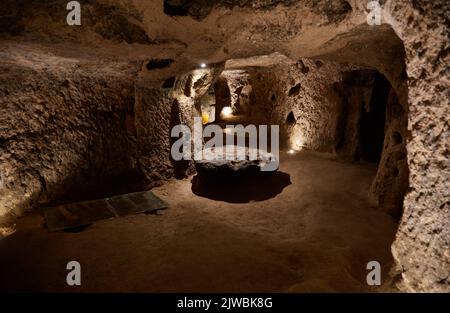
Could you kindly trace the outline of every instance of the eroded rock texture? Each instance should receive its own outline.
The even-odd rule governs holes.
[[[407,54],[408,94],[408,130],[411,134],[407,139],[407,150],[410,190],[404,201],[404,210],[396,239],[392,250],[403,278],[402,287],[409,291],[450,291],[450,201],[449,186],[450,172],[448,160],[449,156],[449,57],[448,25],[450,8],[448,2],[409,1],[399,2],[391,1],[387,7],[395,19],[393,26],[399,33],[404,42]]]
[[[280,125],[281,139],[284,140],[283,145],[297,149],[307,148],[320,151],[335,152],[337,125],[342,104],[339,95],[333,88],[333,84],[342,81],[342,72],[352,67],[331,62],[320,63],[323,65],[318,67],[313,60],[304,59],[285,65],[275,67],[271,69],[262,68],[244,71],[234,70],[224,71],[221,76],[227,80],[231,95],[231,104],[235,109],[236,113],[245,116],[254,123],[261,124],[273,124]]]
[[[407,102],[401,103],[395,91],[385,77],[377,71],[329,61],[303,59],[296,62],[292,61],[286,64],[269,67],[257,67],[242,69],[226,69],[221,75],[216,85],[217,100],[216,109],[231,105],[234,113],[241,123],[271,124],[280,125],[282,146],[289,149],[306,149],[328,152],[352,162],[380,162],[377,176],[369,193],[378,206],[397,218],[401,216],[403,199],[408,187],[408,169],[406,159],[406,142]],[[243,60],[233,60],[227,63],[227,67],[246,62]],[[254,58],[246,61],[251,64],[256,62]]]
[[[383,208],[397,219],[401,217],[403,200],[408,190],[408,181],[409,171],[407,161],[406,141],[407,129],[407,123],[406,104],[401,104],[394,90],[390,90],[387,106],[383,151],[377,174],[371,188],[371,193],[375,198],[378,205]]]
[[[87,61],[51,56],[37,48],[31,50],[27,47],[15,46],[0,49],[1,60],[0,87],[0,215],[10,212],[18,213],[23,209],[53,200],[69,191],[78,192],[106,183],[108,179],[131,174],[137,169],[136,158],[136,146],[133,140],[134,134],[134,124],[127,123],[133,118],[134,97],[133,68],[132,64]]]
[[[172,128],[177,125],[187,125],[193,132],[193,118],[201,116],[201,97],[206,94],[209,88],[217,78],[222,69],[220,65],[207,69],[198,69],[179,76],[173,79],[173,83],[165,88],[147,87],[147,70],[141,73],[136,86],[136,127],[138,140],[139,162],[143,173],[151,185],[159,184],[163,180],[173,177],[182,178],[193,171],[193,163],[186,160],[176,161],[171,158],[171,147],[174,141],[179,138],[177,133],[173,138],[171,134]]]
[[[170,129],[172,110],[175,110],[172,106],[173,101],[166,91],[159,89],[149,89],[144,87],[136,88],[136,128],[138,137],[139,157],[141,168],[151,182],[159,181],[173,177],[173,168],[169,158],[170,154]]]
[[[402,198],[378,197],[386,192],[404,190],[404,177],[408,175],[409,187],[393,252],[401,277],[401,289],[408,291],[450,291],[450,280],[449,135],[448,50],[449,3],[445,0],[431,1],[419,0],[383,1],[383,26],[368,26],[366,2],[357,0],[253,1],[148,1],[116,0],[82,1],[82,27],[71,27],[66,24],[66,1],[22,1],[4,0],[0,8],[1,96],[0,100],[1,198],[0,214],[18,212],[46,198],[56,197],[78,182],[83,184],[95,182],[110,176],[139,169],[148,180],[158,180],[175,174],[174,165],[167,158],[169,140],[157,131],[168,131],[171,121],[187,121],[202,108],[198,98],[211,87],[218,75],[214,73],[207,78],[197,79],[190,75],[200,63],[215,64],[228,60],[278,53],[298,63],[291,74],[278,74],[291,79],[282,84],[274,84],[275,96],[264,91],[257,95],[274,109],[263,113],[261,117],[282,121],[285,134],[309,134],[300,144],[324,151],[337,148],[332,144],[339,136],[340,125],[325,111],[323,119],[309,106],[310,102],[321,103],[320,109],[333,111],[339,108],[340,70],[326,61],[343,63],[348,62],[359,67],[375,69],[388,79],[395,93],[389,94],[386,134],[380,168],[372,190],[380,204],[390,206]],[[252,92],[243,80],[239,98],[233,98],[230,104],[244,111],[251,110]],[[324,86],[316,85],[307,77],[323,79]],[[276,108],[284,100],[291,108]],[[300,112],[305,112],[309,122],[302,121]],[[261,73],[262,77],[271,80],[270,73]],[[174,94],[167,91],[174,84]],[[164,63],[152,60],[171,60]]]

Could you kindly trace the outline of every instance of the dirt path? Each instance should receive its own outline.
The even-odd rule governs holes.
[[[303,152],[293,155],[282,155],[280,171],[289,175],[291,183],[275,196],[267,200],[244,203],[230,203],[199,197],[192,193],[190,180],[173,180],[153,191],[170,204],[170,208],[156,215],[138,215],[99,222],[79,233],[51,233],[43,227],[43,219],[37,212],[19,219],[16,233],[0,241],[0,290],[49,291],[135,291],[146,292],[169,291],[360,291],[378,291],[373,287],[366,286],[366,263],[374,259],[382,264],[382,279],[386,278],[392,262],[390,246],[394,238],[397,225],[390,216],[376,209],[367,199],[367,193],[376,168],[366,165],[342,163],[324,155]],[[72,260],[80,261],[82,269],[82,285],[78,287],[66,287],[66,263]]]

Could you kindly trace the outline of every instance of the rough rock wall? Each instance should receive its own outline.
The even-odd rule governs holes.
[[[281,95],[268,95],[267,101],[275,101],[279,103],[274,112],[274,120],[278,121],[280,125],[284,125],[283,130],[285,130],[289,138],[289,145],[295,149],[300,149],[305,148],[318,151],[335,152],[335,148],[337,137],[339,115],[342,110],[342,101],[339,95],[334,88],[334,84],[342,80],[342,72],[350,69],[352,67],[338,63],[315,60],[302,59],[296,65],[286,72],[290,77],[285,81],[286,85]],[[284,109],[280,104],[284,102],[287,104]],[[276,74],[281,76],[281,72]]]
[[[387,1],[385,9],[389,21],[405,44],[409,94],[408,130],[410,134],[407,139],[407,153],[410,190],[404,201],[404,211],[392,251],[402,277],[400,287],[406,291],[450,291],[450,191],[449,187],[450,175],[449,159],[450,155],[449,124],[450,109],[449,100],[449,31],[450,4],[446,1],[426,1],[422,0],[410,1]]]
[[[239,99],[235,104],[237,114],[247,115],[250,122],[258,124],[276,124],[280,126],[282,144],[287,145],[296,149],[307,148],[313,150],[335,152],[339,116],[342,109],[342,100],[339,93],[334,89],[334,84],[342,81],[342,72],[353,67],[326,61],[303,59],[296,63],[271,69],[258,69],[245,72],[229,71],[224,71],[221,76],[226,78],[233,98]],[[249,89],[249,96],[244,92]]]
[[[406,160],[406,137],[407,103],[400,103],[395,90],[390,85],[383,76],[373,69],[363,69],[353,66],[326,61],[303,59],[296,63],[270,68],[261,68],[242,70],[226,70],[220,76],[227,84],[221,83],[221,87],[216,89],[220,92],[225,84],[228,94],[226,98],[218,91],[218,102],[224,102],[218,106],[232,105],[241,122],[259,124],[280,124],[282,145],[296,149],[305,148],[313,150],[331,152],[351,162],[364,161],[375,162],[381,157],[377,174],[369,195],[379,207],[397,218],[401,215],[404,196],[408,186],[408,170]],[[377,131],[374,127],[379,127],[379,151],[371,149],[372,155],[366,155],[362,145],[364,137],[363,126],[372,133]],[[377,110],[387,117],[383,124],[374,117],[363,122],[363,113],[367,115]],[[385,85],[384,90],[378,90],[381,76]],[[369,138],[372,147],[377,143],[373,138]]]
[[[373,195],[378,206],[382,208],[397,219],[400,219],[403,209],[403,201],[408,189],[408,183],[409,171],[407,161],[406,139],[407,135],[407,115],[405,109],[406,104],[401,104],[393,88],[390,93],[386,109],[385,137],[382,157],[379,163],[377,174],[373,182],[369,193]]]
[[[22,210],[54,199],[63,195],[68,191],[85,190],[98,187],[112,177],[128,174],[136,170],[135,156],[136,150],[133,141],[133,126],[127,128],[127,119],[133,115],[132,109],[134,101],[133,68],[130,64],[115,64],[113,69],[109,63],[92,63],[76,59],[60,58],[34,50],[29,51],[20,47],[2,47],[0,53],[0,216],[9,213],[18,214]]]
[[[193,118],[201,116],[201,99],[208,91],[209,87],[213,85],[224,65],[219,65],[204,69],[198,69],[178,76],[172,88],[166,88],[146,86],[148,69],[142,69],[136,87],[136,123],[138,150],[140,168],[151,186],[160,184],[163,180],[173,177],[182,178],[193,172],[192,162],[172,160],[170,151],[172,144],[179,137],[171,138],[171,131],[174,126],[181,124],[188,126],[193,131]]]
[[[173,99],[169,96],[169,92],[158,88],[148,88],[144,86],[136,86],[136,102],[135,106],[136,116],[136,129],[137,133],[138,157],[140,167],[146,178],[151,185],[155,185],[162,180],[167,179],[173,176],[174,172],[173,166],[170,160],[170,131]]]
[[[241,111],[247,113],[251,108],[247,106],[252,104],[249,103],[250,100],[251,86],[252,85],[249,81],[251,78],[251,74],[244,70],[229,70],[224,73],[221,77],[225,78],[227,82],[229,92],[231,96],[229,105],[238,113]],[[247,92],[243,90],[247,85]],[[245,100],[241,98],[246,98]]]
[[[123,1],[117,5],[107,0],[86,0],[80,2],[82,10],[82,26],[91,33],[84,38],[79,38],[75,41],[83,41],[88,38],[92,39],[97,37],[97,39],[103,38],[117,42],[123,41],[129,43],[151,44],[152,42],[142,24],[142,17],[132,5]],[[76,30],[70,27],[65,27],[66,17],[68,12],[66,8],[68,1],[64,0],[55,0],[51,1],[43,0],[4,0],[0,9],[0,25],[5,27],[0,28],[0,33],[7,32],[15,34],[19,34],[25,31],[32,31],[41,34],[49,32],[53,33],[57,37],[61,37]]]
[[[153,77],[158,84],[158,79],[177,75],[195,67],[200,62],[219,62],[228,59],[280,52],[294,59],[315,57],[342,62],[349,61],[376,68],[386,76],[396,89],[395,80],[402,74],[402,64],[393,62],[402,54],[401,43],[392,38],[392,27],[405,44],[407,60],[408,93],[397,92],[402,104],[405,97],[409,97],[408,128],[410,134],[407,138],[409,176],[411,191],[404,203],[405,209],[393,252],[403,276],[403,289],[411,291],[449,291],[449,237],[450,232],[448,183],[449,179],[448,152],[448,30],[449,4],[447,0],[383,0],[383,25],[374,27],[366,24],[366,2],[358,0],[339,1],[319,0],[291,1],[208,1],[207,10],[202,10],[196,1],[183,8],[181,16],[167,11],[162,1],[102,0],[88,3],[106,4],[107,10],[91,10],[84,28],[67,27],[65,23],[65,1],[26,1],[4,0],[0,9],[0,26],[0,30],[11,34],[26,33],[28,39],[51,44],[62,42],[88,45],[88,53],[98,50],[136,60],[144,59],[151,55],[174,59],[173,65]],[[112,20],[126,29],[105,26]],[[188,1],[165,1],[177,6]],[[25,10],[21,10],[20,5],[26,5]],[[127,42],[132,42],[132,48],[128,47]]]

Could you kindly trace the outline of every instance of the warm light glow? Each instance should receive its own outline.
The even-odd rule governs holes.
[[[232,107],[228,106],[226,107],[224,107],[221,112],[222,116],[225,117],[230,117],[232,115],[233,111],[232,112]]]
[[[292,149],[291,149],[287,152],[290,154],[294,154],[295,151]]]
[[[209,113],[207,112],[202,112],[202,122],[204,125],[208,123],[209,121]]]
[[[207,65],[205,63],[201,63],[200,66],[202,68],[206,68]]]
[[[307,140],[306,139],[302,132],[298,127],[297,124],[296,126],[295,124],[293,133],[290,139],[290,143],[291,149],[293,149],[295,151],[302,151],[306,145]]]
[[[10,226],[0,227],[0,240],[15,233],[16,229],[15,228],[15,224],[14,226]]]

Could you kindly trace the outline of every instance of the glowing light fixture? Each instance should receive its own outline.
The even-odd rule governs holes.
[[[200,66],[202,68],[206,68],[207,67],[206,63],[201,63]]]
[[[232,107],[228,106],[227,107],[223,107],[222,112],[221,110],[221,115],[224,117],[230,117],[232,115],[233,111],[232,112]]]
[[[294,154],[296,152],[292,149],[291,149],[287,152],[290,154]]]

